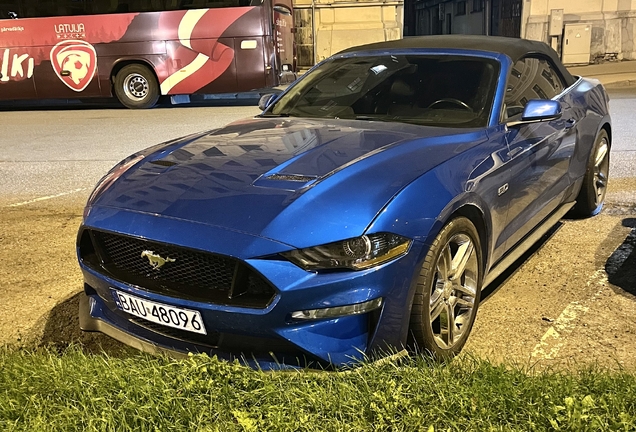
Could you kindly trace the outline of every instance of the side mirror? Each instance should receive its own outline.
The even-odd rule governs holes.
[[[258,108],[263,111],[264,111],[270,106],[273,101],[277,96],[277,94],[266,94],[262,96],[261,97],[258,103]]]
[[[523,111],[520,121],[514,121],[506,123],[509,126],[513,126],[538,122],[555,120],[560,118],[562,114],[561,105],[559,101],[536,99],[528,101]]]

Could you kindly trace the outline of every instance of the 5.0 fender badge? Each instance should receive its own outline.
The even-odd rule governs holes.
[[[164,258],[150,250],[144,250],[141,254],[142,259],[144,257],[148,258],[150,264],[154,270],[158,270],[167,263],[174,262],[177,260],[169,257]]]

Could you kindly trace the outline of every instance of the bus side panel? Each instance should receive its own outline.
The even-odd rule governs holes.
[[[114,42],[107,44],[100,44],[95,47],[98,54],[99,81],[100,83],[102,96],[112,96],[112,82],[113,72],[117,70],[125,64],[134,63],[144,64],[150,68],[159,79],[164,78],[173,73],[172,64],[168,57],[165,41],[148,41],[146,42]]]
[[[275,71],[274,48],[271,38],[272,13],[266,2],[262,7],[243,7],[81,16],[68,16],[11,20],[13,27],[0,35],[0,72],[7,71],[0,79],[0,99],[35,98],[68,98],[112,95],[112,73],[122,61],[146,64],[152,68],[158,79],[163,94],[215,93],[245,91],[278,85],[278,75]]]
[[[0,39],[0,99],[16,99],[35,98],[36,94],[33,76],[34,70],[34,62],[33,58],[29,56],[26,48],[17,47],[7,48],[2,46],[2,42]]]
[[[235,44],[236,35],[250,35],[250,39],[259,39],[263,32],[261,20],[262,8],[252,7],[241,8],[226,8],[180,11],[178,16],[172,13],[165,13],[159,21],[159,29],[174,29],[173,34],[165,30],[167,54],[171,62],[172,74],[166,77],[159,76],[162,95],[184,94],[236,92],[240,90],[237,80],[237,72],[241,83],[243,72],[237,66],[236,56],[241,48]],[[262,56],[258,61],[262,64]]]
[[[233,37],[233,42],[235,55],[237,88],[239,92],[266,88],[278,85],[278,78],[275,72],[275,58],[274,45],[271,37],[272,27],[272,12],[269,1],[265,0],[262,7],[256,8],[228,27],[224,34]]]
[[[219,39],[198,39],[192,41],[193,50],[183,47],[179,41],[168,41],[166,44],[169,61],[173,72],[168,76],[159,76],[161,93],[165,95],[207,93],[235,92],[237,87],[236,80],[236,67],[234,56],[233,42],[231,38],[223,38]]]
[[[74,61],[71,53],[63,63],[53,64],[52,60],[43,60],[40,65],[36,68],[35,81],[36,92],[39,99],[53,99],[57,98],[68,99],[92,97],[97,97],[101,95],[99,79],[94,79],[98,72],[96,64],[97,58],[95,57],[81,61],[80,60]],[[54,50],[54,46],[45,46],[43,50],[50,52]],[[63,71],[70,74],[66,78],[62,75]],[[54,59],[57,56],[52,55]]]
[[[29,84],[10,85],[1,90],[0,99],[59,98],[72,98],[97,96],[101,95],[100,84],[95,77],[98,71],[95,45],[115,41],[122,37],[137,14],[118,14],[107,16],[66,16],[46,18],[30,18],[10,20],[0,20],[0,26],[9,30],[0,33],[0,59],[4,58],[4,53],[9,49],[7,68],[10,81],[20,82],[24,78],[17,75],[24,74]],[[0,64],[0,73],[6,67]]]

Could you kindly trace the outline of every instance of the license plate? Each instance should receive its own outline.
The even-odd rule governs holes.
[[[207,335],[200,312],[193,310],[176,307],[143,299],[117,290],[111,289],[113,297],[119,309],[130,314],[151,322],[191,332]]]

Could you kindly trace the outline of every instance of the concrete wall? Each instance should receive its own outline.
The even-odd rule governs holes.
[[[313,56],[317,62],[322,60],[344,49],[361,44],[400,39],[403,33],[403,14],[404,0],[386,1],[330,1],[320,0],[313,2],[309,0],[298,0],[294,2],[297,25],[302,19],[302,29],[297,32],[296,41],[299,48],[299,64],[306,67],[311,59],[307,53],[310,47],[314,48]]]
[[[564,9],[564,24],[575,23],[586,23],[592,26],[590,54],[590,62],[606,59],[636,59],[636,49],[634,37],[636,32],[636,0],[524,0],[523,36],[530,39],[548,42],[548,23],[551,9]]]

